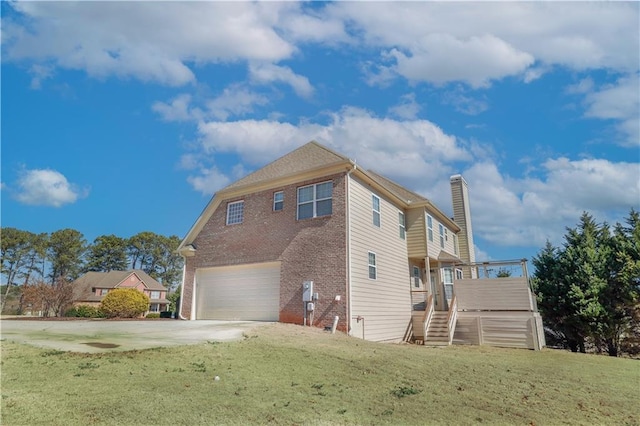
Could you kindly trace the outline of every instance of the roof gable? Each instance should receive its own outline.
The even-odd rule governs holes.
[[[93,272],[88,272],[74,281],[73,286],[74,300],[84,300],[93,295],[93,288],[117,288],[126,280],[134,274],[144,285],[147,290],[166,290],[165,287],[142,270],[128,270],[126,271]]]
[[[289,176],[342,163],[351,162],[348,158],[335,152],[313,140],[304,145],[270,163],[258,170],[223,188],[220,192],[248,186],[262,182],[275,180]]]

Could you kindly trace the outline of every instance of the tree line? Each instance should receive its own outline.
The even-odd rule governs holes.
[[[606,223],[598,224],[589,213],[583,213],[576,228],[567,228],[562,247],[556,247],[548,242],[532,261],[535,271],[532,283],[537,295],[539,307],[546,327],[561,343],[575,352],[586,352],[588,346],[598,351],[605,351],[612,356],[617,356],[623,351],[629,353],[640,351],[640,214],[632,208],[624,223],[617,223],[612,227]]]
[[[141,232],[129,238],[124,238],[114,235],[105,235],[97,237],[92,243],[88,243],[81,232],[73,229],[64,229],[49,233],[36,233],[4,226],[0,230],[1,272],[5,278],[6,288],[2,300],[2,309],[13,286],[35,288],[39,286],[44,292],[46,284],[53,290],[62,283],[69,283],[88,271],[107,272],[114,270],[141,269],[169,289],[175,289],[180,281],[182,269],[182,257],[175,252],[180,242],[178,236],[164,236],[147,231]]]

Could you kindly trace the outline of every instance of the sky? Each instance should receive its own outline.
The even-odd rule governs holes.
[[[640,209],[640,4],[628,2],[395,2],[57,2],[1,2],[1,145],[1,225],[36,232],[51,232],[68,227],[81,231],[89,243],[102,234],[129,237],[145,230],[183,238],[216,191],[313,139],[426,197],[452,216],[449,176],[460,173],[468,183],[477,260],[532,259],[548,241],[560,246],[567,227],[574,227],[585,210],[599,222],[622,222],[632,208]]]

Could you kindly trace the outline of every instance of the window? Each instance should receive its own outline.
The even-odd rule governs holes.
[[[331,215],[332,211],[332,190],[333,186],[331,181],[327,182],[321,183],[298,188],[297,195],[297,216],[298,220],[318,217],[322,216]]]
[[[427,221],[428,233],[428,237],[429,241],[433,242],[433,221],[431,216],[427,215]]]
[[[439,224],[439,228],[440,242],[441,248],[443,248],[445,247],[444,240],[444,228],[442,224]]]
[[[444,235],[445,241],[448,241],[448,229],[446,228],[444,228]]]
[[[420,286],[420,271],[419,267],[415,266],[413,266],[413,273],[414,287],[419,288]]]
[[[244,201],[240,201],[236,202],[230,203],[227,206],[227,219],[226,224],[229,225],[234,224],[238,224],[243,222]]]
[[[454,253],[457,255],[459,255],[458,238],[458,236],[454,234],[453,236],[454,248]]]
[[[150,294],[150,299],[160,299],[160,291],[151,291]]]
[[[368,269],[369,279],[373,279],[373,280],[377,279],[377,269],[376,258],[376,254],[372,252],[368,252]]]
[[[405,238],[406,233],[405,220],[405,216],[403,212],[399,212],[398,214],[399,228],[399,234],[400,238],[404,240]]]
[[[377,227],[380,227],[381,220],[380,209],[380,198],[377,196],[372,194],[372,201],[373,221],[373,225]]]
[[[462,269],[457,268],[455,271],[456,279],[459,280],[463,279],[463,273]]]
[[[446,267],[442,269],[443,275],[443,280],[444,284],[445,294],[447,300],[451,300],[453,297],[453,272],[452,268],[448,267]]]
[[[279,191],[274,193],[273,200],[273,210],[276,211],[280,211],[283,209],[284,199],[284,195],[283,191]]]
[[[149,312],[150,311],[155,313],[160,312],[160,309],[159,304],[150,304]]]
[[[99,296],[104,296],[108,294],[109,290],[110,289],[97,289],[96,291],[96,295]]]

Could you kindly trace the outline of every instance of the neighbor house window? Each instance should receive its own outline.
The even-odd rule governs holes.
[[[442,224],[439,224],[439,228],[440,242],[441,248],[443,248],[445,247],[444,232],[444,228]]]
[[[458,237],[458,236],[454,234],[453,236],[454,250],[454,254],[459,255]]]
[[[373,225],[377,227],[380,227],[381,220],[380,207],[380,198],[372,193],[372,203],[373,221]]]
[[[420,286],[420,271],[419,267],[415,266],[413,266],[413,273],[414,287],[419,288]]]
[[[399,212],[398,215],[399,230],[399,234],[400,238],[404,240],[405,238],[406,233],[405,220],[405,216],[403,212]]]
[[[284,193],[283,191],[279,191],[274,193],[273,200],[273,210],[276,211],[280,211],[283,209],[284,199]]]
[[[368,271],[369,279],[373,279],[373,280],[377,279],[377,271],[376,254],[372,252],[368,252]]]
[[[227,206],[227,219],[226,224],[229,225],[234,224],[238,224],[243,222],[244,201],[236,201],[238,202],[229,203]]]
[[[429,241],[433,242],[433,220],[431,216],[429,215],[427,215],[427,219],[428,237]]]
[[[159,304],[150,304],[149,312],[150,311],[155,313],[160,312],[160,309]]]
[[[460,280],[463,279],[463,273],[462,269],[458,269],[458,267],[455,271],[456,279]]]
[[[444,235],[445,241],[448,241],[448,230],[446,227],[444,230]]]
[[[299,220],[324,216],[332,214],[332,191],[333,185],[331,181],[310,185],[298,188],[297,193],[297,219]]]
[[[160,299],[160,291],[151,291],[150,294],[150,299]]]

